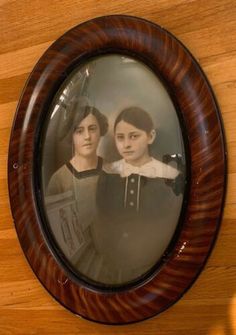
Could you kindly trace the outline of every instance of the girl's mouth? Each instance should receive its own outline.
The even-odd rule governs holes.
[[[134,153],[134,151],[126,151],[122,153],[125,155],[129,155]]]

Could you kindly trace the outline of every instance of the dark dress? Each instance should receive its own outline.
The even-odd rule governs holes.
[[[177,196],[173,191],[164,178],[151,178],[135,174],[130,175],[122,178],[119,174],[107,173],[103,171],[100,175],[97,188],[97,204],[99,215],[99,219],[96,227],[97,241],[100,241],[100,246],[101,250],[110,264],[112,271],[119,271],[120,282],[126,282],[136,278],[143,274],[158,262],[169,244],[175,231],[178,221],[182,205],[182,195]]]

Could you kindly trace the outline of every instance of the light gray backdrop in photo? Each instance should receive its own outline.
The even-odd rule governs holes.
[[[72,147],[71,138],[60,139],[61,132],[66,121],[67,115],[67,107],[72,99],[76,96],[80,97],[81,101],[81,105],[88,104],[97,108],[108,117],[109,123],[109,130],[100,143],[97,153],[108,161],[114,161],[120,158],[115,146],[113,138],[113,127],[115,118],[123,108],[134,106],[138,106],[150,113],[154,122],[157,132],[157,136],[151,152],[153,156],[161,160],[165,154],[177,154],[181,155],[184,162],[184,151],[182,135],[176,111],[172,101],[163,84],[153,72],[151,69],[141,62],[126,56],[116,55],[108,55],[95,58],[74,70],[69,77],[63,84],[56,96],[50,108],[43,146],[43,153],[42,157],[44,186],[46,186],[52,174],[62,165],[72,157]]]

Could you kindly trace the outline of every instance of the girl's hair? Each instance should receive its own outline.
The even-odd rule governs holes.
[[[116,127],[119,122],[123,120],[124,121],[132,125],[141,130],[146,131],[144,132],[149,133],[154,129],[154,125],[152,119],[148,113],[146,111],[139,107],[130,107],[121,111],[121,112],[117,117],[114,124],[114,132],[116,129]]]
[[[80,106],[76,105],[78,106],[74,106],[74,108],[70,109],[68,115],[66,119],[66,122],[61,132],[60,138],[61,140],[66,137],[67,138],[71,139],[71,137],[75,130],[81,122],[84,119],[90,114],[94,115],[98,122],[101,136],[103,136],[107,133],[108,127],[108,122],[107,117],[100,112],[97,108],[90,106]],[[70,134],[69,138],[67,136]]]
[[[90,106],[84,106],[86,107],[81,107],[78,112],[76,112],[74,117],[73,124],[73,132],[74,132],[76,128],[81,122],[84,119],[90,114],[94,115],[97,120],[99,125],[100,131],[101,136],[103,136],[107,133],[108,127],[108,122],[107,117],[100,112],[97,108]]]

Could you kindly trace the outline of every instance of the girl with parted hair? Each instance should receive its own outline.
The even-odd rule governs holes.
[[[143,274],[155,264],[163,254],[173,236],[179,217],[182,201],[180,201],[166,181],[176,181],[181,174],[177,169],[158,160],[151,156],[150,149],[156,135],[154,124],[149,114],[139,107],[131,107],[123,110],[116,119],[114,125],[114,134],[116,147],[122,159],[104,166],[103,171],[99,178],[97,190],[97,202],[100,218],[97,228],[97,239],[113,271],[119,273],[117,281],[124,282],[131,280]]]

